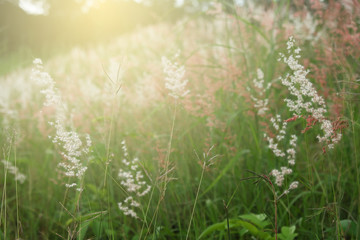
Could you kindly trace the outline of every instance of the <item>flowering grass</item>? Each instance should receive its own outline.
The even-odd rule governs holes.
[[[0,80],[0,95],[1,192],[0,239],[197,239],[204,236],[208,239],[292,239],[290,232],[299,239],[360,239],[360,217],[359,106],[359,68],[357,16],[360,7],[356,2],[316,1],[303,5],[280,1],[267,8],[252,5],[247,8],[233,8],[230,14],[217,5],[208,13],[171,24],[161,24],[143,29],[116,39],[111,44],[94,46],[89,49],[75,48],[42,64],[39,59],[27,68],[2,76]],[[329,18],[330,12],[335,11],[344,18]],[[333,43],[345,44],[343,50]]]

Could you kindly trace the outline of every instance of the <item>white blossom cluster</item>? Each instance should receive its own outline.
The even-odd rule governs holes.
[[[279,143],[284,139],[286,134],[287,122],[282,120],[280,115],[276,115],[276,118],[271,118],[270,120],[274,129],[276,130],[277,135],[273,138],[264,133],[264,136],[269,143],[269,147],[277,157],[283,157],[287,159],[289,165],[291,166],[295,165],[296,152],[296,148],[297,136],[292,134],[289,143],[289,147],[283,150],[279,147]],[[275,169],[271,171],[270,175],[275,176],[275,184],[279,186],[283,186],[284,176],[292,173],[292,170],[290,168],[283,166],[281,170]]]
[[[75,130],[67,130],[66,125],[66,119],[65,115],[67,109],[66,106],[61,99],[61,96],[55,87],[55,83],[49,74],[43,70],[42,60],[36,58],[33,62],[35,66],[32,71],[32,79],[42,87],[41,93],[45,96],[46,100],[44,103],[45,106],[53,106],[56,111],[56,118],[54,122],[49,122],[49,125],[54,127],[56,131],[55,137],[49,136],[49,138],[52,138],[52,142],[60,148],[60,153],[64,160],[58,165],[65,170],[65,175],[69,177],[76,177],[81,180],[87,168],[81,163],[81,159],[84,159],[89,152],[92,144],[89,134],[85,135],[85,144],[78,134]],[[78,186],[78,183],[70,183],[65,186],[69,188]],[[80,191],[82,190],[79,186],[76,190]]]
[[[180,97],[184,97],[186,95],[191,91],[185,89],[188,82],[188,80],[183,80],[185,74],[185,70],[184,66],[180,66],[177,62],[171,62],[170,60],[163,56],[162,59],[163,70],[166,75],[165,80],[165,87],[170,90],[170,91],[169,95],[176,99]]]
[[[272,170],[270,174],[275,177],[275,184],[278,186],[282,186],[285,179],[285,176],[290,174],[292,173],[292,169],[285,167],[281,167],[280,171],[276,169]],[[279,198],[284,195],[288,194],[291,190],[293,190],[297,188],[299,184],[298,181],[293,181],[289,186],[280,196]]]
[[[32,74],[31,79],[36,82],[39,86],[43,87],[44,88],[40,91],[45,97],[46,99],[44,103],[44,106],[49,106],[54,105],[56,106],[61,104],[61,98],[59,94],[58,95],[58,91],[55,87],[55,83],[51,76],[46,72],[43,69],[43,64],[41,59],[37,58],[32,62],[35,66],[32,70]]]
[[[85,135],[86,140],[86,144],[83,144],[83,142],[75,131],[67,131],[62,123],[57,119],[55,123],[56,135],[52,138],[53,143],[58,145],[62,147],[63,151],[61,151],[61,154],[66,161],[59,163],[59,165],[65,169],[65,175],[71,177],[76,177],[80,179],[84,174],[88,167],[83,166],[80,160],[83,155],[87,155],[91,146],[91,140],[88,134]],[[76,184],[66,184],[67,187],[71,187],[76,186]]]
[[[17,181],[21,183],[22,184],[26,180],[26,176],[19,171],[17,167],[12,164],[11,162],[4,160],[0,161],[2,162],[5,168],[5,171],[7,171],[15,176],[15,181]]]
[[[282,186],[284,180],[284,176],[287,175],[291,174],[292,173],[292,169],[285,167],[281,167],[281,171],[280,171],[276,169],[275,169],[271,171],[271,175],[275,177],[276,180],[275,181],[276,185],[281,186]]]
[[[297,139],[296,135],[291,135],[287,149],[283,149],[280,145],[283,145],[282,141],[285,139],[287,126],[287,122],[283,120],[279,114],[274,117],[270,118],[271,125],[275,132],[275,136],[271,137],[265,133],[264,138],[268,141],[269,147],[272,151],[276,157],[285,158],[287,159],[288,165],[292,166],[295,165],[296,151],[296,143]],[[268,99],[263,97],[271,87],[271,83],[268,83],[265,87],[264,80],[264,74],[261,69],[257,69],[257,78],[253,79],[253,84],[259,97],[254,97],[254,95],[250,94],[251,99],[254,101],[254,107],[258,109],[257,115],[264,116],[269,109],[267,105],[268,105]],[[292,169],[284,166],[279,169],[273,169],[270,174],[275,178],[275,184],[278,186],[282,186],[286,175],[292,174]],[[294,188],[297,184],[292,184],[290,188],[284,192],[289,191]],[[247,88],[248,92],[251,92],[250,88]]]
[[[287,190],[285,190],[283,194],[287,194],[292,190],[297,188],[299,184],[299,182],[297,181],[293,181],[295,182],[292,182]]]
[[[119,174],[118,175],[121,180],[120,184],[123,186],[129,195],[123,202],[119,202],[118,205],[119,209],[125,214],[133,217],[138,219],[138,217],[134,209],[141,206],[139,202],[135,198],[139,198],[144,196],[150,192],[151,188],[143,178],[144,178],[143,172],[139,170],[139,158],[134,158],[133,160],[129,160],[129,156],[126,145],[125,140],[121,142],[123,153],[123,158],[122,162],[125,168],[119,170]]]
[[[252,94],[250,94],[250,96],[254,103],[254,107],[258,110],[258,115],[263,116],[269,110],[268,106],[269,100],[266,98],[264,98],[266,91],[270,89],[272,83],[268,83],[265,87],[264,82],[264,74],[261,69],[257,69],[257,78],[253,79],[253,83],[257,93],[260,96],[256,97]],[[250,92],[250,87],[246,89]]]
[[[281,83],[288,89],[292,99],[288,98],[284,100],[290,111],[294,113],[293,120],[301,116],[310,116],[321,124],[321,128],[324,133],[323,136],[317,136],[320,142],[324,142],[327,143],[329,148],[333,148],[334,144],[341,140],[341,134],[336,134],[333,129],[332,123],[323,116],[327,112],[325,102],[323,98],[319,96],[312,84],[306,77],[309,71],[302,65],[298,61],[301,57],[300,53],[301,49],[295,47],[295,41],[293,37],[290,37],[287,43],[287,55],[280,53],[279,61],[283,61],[291,70],[293,74],[287,74],[284,78],[280,77]],[[276,130],[277,134],[275,138],[264,135],[269,143],[269,147],[277,157],[286,157],[288,164],[291,166],[295,165],[297,136],[292,134],[288,145],[288,149],[282,151],[278,146],[279,142],[285,138],[287,121],[282,121],[280,116],[278,114],[275,118],[271,118],[270,120],[274,129]],[[286,175],[291,174],[292,170],[289,168],[284,166],[279,169],[272,170],[270,174],[275,177],[275,184],[278,186],[282,186]],[[295,181],[291,183],[288,189],[284,191],[283,195],[298,187],[298,182]],[[255,84],[261,87],[261,82]]]
[[[318,95],[312,83],[306,77],[309,72],[304,66],[300,64],[298,60],[301,56],[300,53],[301,49],[295,47],[295,41],[293,37],[290,37],[287,43],[287,55],[280,53],[279,61],[284,61],[292,71],[292,74],[287,74],[284,78],[280,77],[282,84],[288,88],[289,92],[295,99],[284,99],[290,111],[294,112],[294,115],[298,116],[302,115],[307,116],[309,115],[319,121],[321,130],[323,131],[323,136],[318,135],[317,137],[319,141],[327,144],[329,148],[333,148],[335,144],[339,142],[341,138],[341,134],[334,132],[331,121],[327,120],[324,115],[327,111],[324,99]]]
[[[296,150],[294,149],[296,148],[297,136],[295,135],[291,135],[291,138],[289,142],[290,148],[286,149],[287,155],[288,164],[293,165],[295,165]]]

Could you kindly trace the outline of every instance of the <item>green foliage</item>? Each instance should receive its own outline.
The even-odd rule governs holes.
[[[263,240],[273,240],[276,238],[271,234],[272,230],[266,228],[271,224],[266,218],[266,214],[246,214],[244,215],[240,215],[238,219],[229,219],[229,229],[233,232],[237,232],[241,236],[249,235],[257,238]],[[198,239],[208,239],[210,235],[216,232],[225,232],[228,230],[227,225],[227,219],[225,221],[211,225],[202,232]],[[285,226],[281,228],[281,233],[278,234],[278,239],[285,240],[293,240],[299,234],[295,233],[296,226],[287,227]]]
[[[353,221],[349,219],[342,219],[344,220],[340,220],[340,225],[342,233],[346,236],[348,236],[354,238],[357,236],[357,224]]]
[[[281,228],[281,232],[278,236],[279,239],[284,240],[291,240],[295,239],[296,235],[297,237],[298,235],[299,234],[295,233],[296,228],[295,226],[287,227],[285,226]]]
[[[26,51],[15,53],[13,57],[0,56],[0,74],[7,73],[0,80],[0,157],[13,163],[27,177],[23,184],[16,182],[12,173],[5,171],[4,165],[0,161],[0,239],[126,239],[139,240],[168,239],[185,239],[189,228],[188,239],[226,239],[229,232],[232,239],[274,239],[274,198],[268,185],[256,178],[249,171],[265,176],[273,169],[284,166],[285,162],[273,154],[264,138],[270,116],[261,117],[257,115],[247,91],[259,67],[264,71],[264,84],[273,83],[268,99],[273,114],[291,117],[283,102],[289,93],[277,79],[290,71],[276,60],[279,52],[286,52],[286,39],[294,24],[293,8],[299,7],[285,0],[271,1],[266,9],[252,9],[261,16],[248,16],[251,11],[237,13],[233,11],[197,18],[187,18],[177,23],[156,25],[96,46],[81,46],[68,53],[59,48],[52,50],[63,54],[51,59],[43,59],[44,69],[51,75],[69,110],[68,118],[69,128],[81,133],[89,133],[93,141],[91,152],[83,163],[88,167],[83,181],[84,187],[82,193],[64,187],[68,180],[58,165],[64,159],[59,149],[48,137],[57,133],[48,123],[55,115],[53,107],[43,107],[43,97],[30,80],[30,69],[26,68],[36,54]],[[330,120],[345,119],[350,127],[342,129],[343,137],[339,144],[323,153],[316,137],[319,132],[315,126],[304,134],[306,119],[288,123],[288,127],[299,139],[296,149],[297,161],[291,176],[284,181],[284,187],[295,181],[299,181],[299,187],[279,199],[277,207],[278,240],[308,239],[360,239],[360,225],[357,218],[360,214],[360,158],[359,64],[356,56],[333,56],[353,47],[347,41],[344,46],[329,37],[340,37],[342,32],[328,34],[325,23],[315,29],[324,29],[321,34],[313,33],[302,39],[303,30],[294,36],[302,50],[303,58],[298,60],[310,70],[308,77],[320,95],[325,95]],[[141,208],[136,209],[139,219],[124,215],[117,205],[130,195],[122,186],[117,173],[124,167],[121,140],[126,140],[130,157],[138,157],[143,177],[151,186],[151,192],[139,201]],[[161,61],[162,55],[170,58],[180,49],[179,63],[184,64],[190,92],[188,98],[179,100],[170,151],[167,156],[174,109],[174,99],[168,97]],[[121,90],[114,97],[107,89],[111,82],[106,75],[112,62],[122,63],[122,59],[127,59]],[[204,169],[200,160],[212,145],[212,154],[219,156]],[[18,139],[13,143],[8,141],[8,130],[18,132]],[[161,193],[165,172],[168,177],[165,194]],[[163,166],[168,155],[170,164],[167,173]],[[276,194],[282,194],[284,188],[276,188]],[[229,204],[225,215],[223,201]],[[25,67],[14,72],[17,66]],[[339,115],[334,111],[340,106]],[[285,136],[284,145],[290,140]],[[302,21],[296,23],[305,28]]]

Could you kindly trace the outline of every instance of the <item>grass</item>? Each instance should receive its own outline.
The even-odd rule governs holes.
[[[251,239],[251,233],[244,234],[245,225],[231,226],[245,214],[264,214],[271,224],[264,228],[265,233],[274,236],[275,221],[273,195],[266,182],[253,180],[250,171],[259,174],[268,174],[271,170],[284,164],[282,160],[275,157],[263,136],[262,118],[257,116],[245,90],[255,76],[257,67],[263,69],[266,82],[274,81],[269,104],[272,112],[291,117],[283,101],[288,93],[276,79],[288,72],[284,65],[276,61],[278,54],[286,48],[286,37],[282,35],[283,28],[273,26],[269,31],[264,24],[241,16],[219,15],[201,17],[180,22],[176,26],[165,24],[150,27],[117,39],[111,44],[84,50],[78,48],[45,62],[44,68],[53,78],[69,110],[68,125],[81,134],[89,133],[93,141],[89,158],[84,161],[88,168],[82,181],[84,189],[81,193],[64,187],[68,180],[57,165],[62,159],[58,148],[47,137],[55,134],[54,129],[46,123],[54,118],[54,108],[43,106],[43,98],[38,87],[30,81],[30,69],[26,68],[3,77],[0,82],[4,87],[3,99],[16,114],[11,114],[2,106],[0,118],[2,123],[0,143],[3,158],[13,163],[28,177],[23,184],[18,183],[6,168],[0,174],[2,193],[0,223],[0,239],[197,239],[208,227],[218,223],[220,227],[209,234],[206,239]],[[358,84],[339,84],[336,78],[359,74],[355,63],[350,60],[342,65],[347,71],[326,78],[331,91],[354,93],[342,97],[342,118],[348,121],[349,127],[344,130],[341,142],[332,150],[322,153],[322,145],[316,141],[317,129],[301,134],[306,122],[291,123],[290,129],[298,134],[297,162],[285,184],[300,181],[299,187],[277,201],[277,232],[283,233],[282,227],[296,226],[297,239],[356,239],[360,238],[359,209],[360,198],[358,138],[359,128]],[[126,140],[130,157],[138,157],[146,180],[152,187],[151,192],[140,199],[141,208],[137,210],[141,220],[125,216],[117,205],[129,195],[118,177],[119,169],[124,167],[121,140]],[[179,62],[185,66],[190,94],[175,104],[164,85],[164,75],[160,60],[163,55],[171,58],[180,49]],[[112,63],[121,64],[125,55],[126,59],[121,89],[115,95],[108,78],[115,79],[117,70],[111,69]],[[298,39],[307,60],[317,66],[321,66],[309,41]],[[212,145],[211,156],[216,156],[213,165],[205,167],[202,156]],[[5,135],[18,132],[17,138],[10,142]],[[322,88],[315,78],[310,79],[321,93]],[[277,10],[278,25],[286,23]],[[330,105],[336,101],[329,97],[326,101]],[[276,29],[280,32],[276,38],[272,35]]]

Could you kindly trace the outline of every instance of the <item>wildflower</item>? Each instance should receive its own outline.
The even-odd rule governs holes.
[[[276,118],[273,118],[273,116],[270,120],[274,129],[277,131],[277,135],[276,135],[275,139],[270,137],[266,134],[264,134],[264,136],[268,142],[269,143],[269,147],[277,157],[284,157],[287,155],[286,154],[282,149],[281,151],[278,147],[279,142],[283,140],[284,139],[286,134],[287,122],[283,121],[282,120],[280,115],[277,115]]]
[[[81,162],[81,159],[85,157],[89,153],[92,142],[88,133],[85,137],[85,145],[82,141],[78,133],[73,130],[67,130],[66,125],[66,116],[67,108],[61,98],[61,96],[55,87],[55,83],[49,74],[43,70],[42,62],[41,59],[35,59],[33,62],[35,66],[32,71],[31,79],[38,83],[42,88],[41,93],[45,95],[46,101],[44,102],[44,106],[53,106],[56,111],[56,118],[54,122],[49,122],[49,125],[55,128],[56,132],[56,136],[49,136],[53,143],[59,146],[61,156],[63,157],[64,161],[58,164],[60,167],[64,168],[66,176],[81,179],[87,169]],[[68,188],[76,187],[77,183],[71,183],[64,185]],[[82,191],[81,187],[76,190]]]
[[[292,182],[288,188],[289,189],[284,190],[284,192],[278,197],[280,198],[284,195],[286,195],[290,193],[290,191],[296,189],[298,187],[299,183],[298,181],[293,181],[295,182]]]
[[[289,141],[289,148],[285,149],[281,148],[282,143],[287,133],[287,126],[288,122],[296,120],[297,116],[291,118],[283,121],[281,117],[278,113],[276,116],[270,118],[271,127],[275,130],[275,136],[271,137],[272,134],[265,133],[263,137],[267,140],[269,149],[271,149],[275,156],[282,158],[286,158],[290,166],[295,165],[296,147],[296,143],[297,139],[296,135],[291,135],[291,139]],[[260,99],[261,96],[262,98],[271,87],[271,83],[267,84],[265,88],[264,83],[264,74],[261,69],[257,69],[257,78],[253,80],[254,87],[257,89],[258,96],[259,94],[260,98],[254,97],[251,93],[251,97],[254,102],[254,107],[258,109],[258,115],[261,116],[265,115],[265,114],[268,109],[267,105],[268,103],[268,99]],[[285,167],[281,167],[280,170],[274,168],[270,173],[271,176],[275,177],[275,185],[282,186],[286,175],[292,174],[292,169]],[[288,42],[288,49],[290,49],[294,46],[292,42]],[[250,88],[247,89],[250,91]]]
[[[268,105],[269,101],[268,99],[263,97],[263,94],[264,96],[266,92],[271,86],[271,84],[270,83],[265,86],[264,85],[264,74],[261,69],[257,69],[257,78],[253,79],[253,84],[257,91],[256,91],[259,96],[257,97],[256,97],[252,94],[250,94],[250,96],[254,103],[254,106],[257,110],[258,108],[258,115],[261,116],[265,115],[265,113],[269,110]],[[250,88],[248,88],[247,89],[250,93]]]
[[[144,176],[142,172],[138,169],[139,167],[139,158],[134,158],[131,162],[129,159],[129,153],[128,155],[125,139],[121,142],[123,153],[123,158],[122,162],[124,165],[124,169],[120,169],[118,176],[121,180],[120,184],[123,186],[129,195],[123,202],[118,203],[119,209],[125,214],[133,217],[138,219],[138,217],[134,209],[141,207],[140,203],[133,198],[135,197],[139,198],[144,196],[150,192],[151,186],[147,184],[147,182],[143,180]]]
[[[275,156],[279,157],[283,157],[287,159],[289,165],[291,166],[295,165],[296,152],[296,148],[297,136],[292,134],[289,143],[290,148],[284,149],[280,149],[279,144],[285,139],[288,120],[283,121],[280,115],[276,115],[276,118],[272,117],[270,120],[271,123],[276,132],[276,137],[271,137],[266,134],[263,135],[268,142],[270,150],[271,149]],[[270,175],[275,176],[275,185],[282,186],[284,180],[284,176],[292,173],[292,169],[285,167],[281,167],[281,171],[275,169],[271,171]]]
[[[319,135],[317,137],[319,141],[327,144],[330,149],[341,139],[341,135],[336,138],[332,138],[335,133],[333,129],[331,121],[327,120],[325,116],[327,112],[325,102],[323,98],[319,96],[312,83],[308,80],[307,75],[310,72],[303,67],[298,60],[301,56],[300,54],[301,48],[295,48],[295,41],[293,37],[290,37],[287,43],[287,55],[280,53],[280,60],[287,64],[292,71],[292,74],[287,74],[284,78],[280,77],[282,84],[288,88],[290,95],[294,97],[294,99],[288,98],[284,100],[290,111],[294,112],[294,119],[301,115],[309,115],[314,124],[319,121],[320,127],[323,132],[323,136]],[[312,128],[309,124],[305,130]]]
[[[46,101],[44,102],[44,106],[58,105],[61,104],[61,98],[59,94],[58,95],[57,90],[55,87],[55,83],[52,78],[48,73],[43,70],[43,67],[41,59],[37,58],[33,61],[33,62],[35,66],[32,70],[32,72],[31,79],[36,82],[39,86],[44,87],[41,91],[42,94],[45,95]]]
[[[301,132],[305,132],[311,128],[317,123],[320,123],[320,127],[323,132],[323,135],[317,135],[319,142],[325,142],[329,148],[333,148],[335,144],[339,142],[341,138],[341,133],[337,133],[336,123],[333,123],[324,117],[327,111],[324,99],[320,96],[318,94],[312,84],[307,78],[308,71],[297,61],[301,57],[300,55],[301,49],[295,47],[295,41],[293,37],[290,37],[287,43],[287,55],[280,53],[280,59],[291,69],[292,73],[280,78],[282,84],[287,87],[292,98],[288,98],[284,100],[289,110],[294,113],[294,116],[282,122],[282,128],[280,115],[270,119],[273,127],[278,133],[276,139],[268,137],[265,133],[265,137],[269,143],[269,147],[277,157],[286,157],[289,165],[291,166],[295,165],[297,136],[292,134],[289,143],[289,148],[283,151],[278,148],[278,144],[285,136],[286,124],[295,120],[300,117],[307,116],[306,119],[307,123],[306,128]],[[281,171],[276,169],[272,170],[270,174],[275,177],[275,181],[276,185],[281,186],[283,183],[285,174],[291,174],[292,170],[286,167],[281,167]],[[290,190],[297,188],[298,182],[295,181],[291,183],[289,187],[283,194],[288,194]],[[325,148],[322,149],[325,153]]]
[[[176,99],[186,96],[190,91],[185,89],[187,88],[186,87],[188,80],[183,80],[183,78],[185,74],[185,70],[184,66],[180,66],[177,62],[173,62],[173,63],[165,57],[162,57],[162,63],[164,70],[165,75],[166,73],[165,82],[166,80],[165,86],[166,88],[170,90],[170,91],[169,95]]]
[[[285,167],[281,167],[281,171],[280,171],[276,169],[272,170],[270,174],[271,175],[275,177],[275,181],[276,185],[281,186],[282,186],[283,182],[285,178],[283,177],[286,175],[288,175],[292,173],[292,169]]]
[[[19,171],[17,167],[12,164],[11,162],[4,160],[0,161],[2,162],[5,168],[6,169],[4,170],[9,172],[15,176],[15,181],[17,181],[21,183],[22,184],[26,180],[26,176]]]
[[[289,187],[289,190],[292,190],[297,188],[299,183],[296,181],[295,181],[291,183]]]

